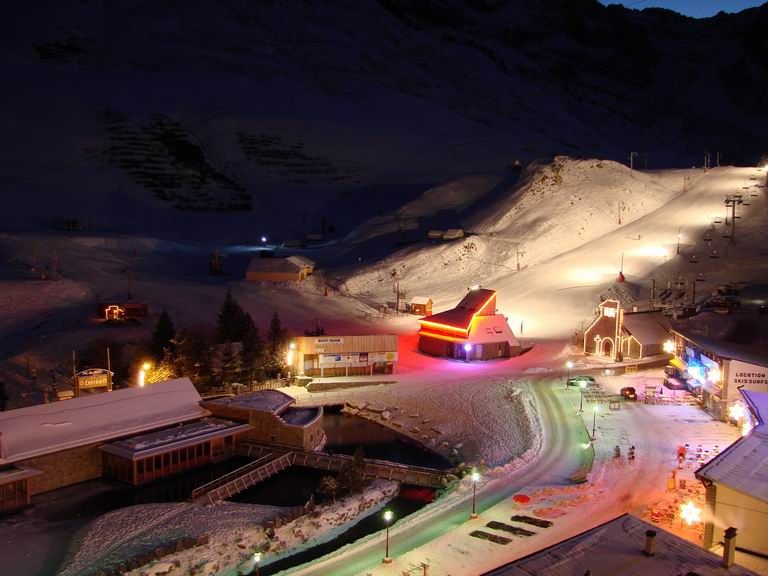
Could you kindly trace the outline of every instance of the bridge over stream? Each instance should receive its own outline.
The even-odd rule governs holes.
[[[191,497],[193,501],[200,501],[210,504],[225,500],[294,465],[333,472],[338,472],[344,465],[353,460],[353,456],[338,454],[329,455],[324,453],[293,450],[273,446],[244,443],[237,447],[238,454],[255,460],[217,479],[194,490]],[[445,477],[452,470],[439,470],[431,468],[402,464],[381,460],[365,458],[365,476],[432,488],[437,488],[441,486]]]

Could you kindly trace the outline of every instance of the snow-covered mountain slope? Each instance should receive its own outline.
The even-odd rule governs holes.
[[[711,292],[716,285],[731,282],[765,283],[768,279],[765,247],[768,240],[768,218],[764,172],[734,168],[629,174],[628,168],[606,161],[574,161],[559,157],[551,164],[528,171],[519,186],[467,221],[469,236],[457,241],[419,244],[398,251],[374,265],[366,266],[349,275],[344,285],[350,293],[374,299],[392,299],[392,287],[396,281],[408,296],[431,296],[436,311],[452,307],[470,285],[478,284],[498,290],[500,309],[511,318],[515,331],[523,321],[525,333],[534,336],[561,336],[578,329],[588,318],[601,297],[612,293],[629,303],[645,304],[650,296],[651,278],[661,288],[680,279],[692,292],[695,283],[700,295]],[[731,245],[725,221],[724,197],[737,192],[742,193],[747,204],[739,207],[736,243]],[[622,265],[628,282],[611,286]],[[680,232],[680,254],[676,249]],[[709,258],[716,249],[718,258]]]
[[[768,7],[698,21],[660,10],[630,11],[589,0],[460,1],[456,0],[261,3],[227,0],[213,4],[183,0],[172,3],[120,2],[49,2],[42,5],[16,4],[8,10],[0,40],[6,89],[0,93],[0,193],[8,226],[18,229],[48,227],[73,219],[99,231],[126,230],[149,234],[247,238],[262,232],[285,239],[318,231],[323,220],[341,232],[353,229],[361,220],[396,209],[427,188],[470,173],[500,172],[515,159],[528,160],[559,154],[625,160],[632,150],[640,153],[636,161],[651,167],[700,165],[705,150],[720,151],[728,163],[758,157],[766,130],[766,51],[762,37]]]

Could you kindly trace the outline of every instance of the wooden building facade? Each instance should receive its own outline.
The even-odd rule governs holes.
[[[290,368],[292,373],[315,377],[326,377],[381,374],[390,374],[395,372],[398,359],[398,346],[397,335],[390,334],[372,335],[314,336],[297,337],[294,342],[295,348]]]

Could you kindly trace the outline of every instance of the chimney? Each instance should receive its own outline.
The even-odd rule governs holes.
[[[645,532],[646,538],[645,548],[644,551],[645,555],[650,556],[654,556],[655,552],[655,539],[658,533],[654,530],[648,530]]]
[[[734,564],[734,560],[736,547],[736,539],[737,531],[735,527],[730,527],[725,530],[724,537],[723,555],[722,564],[723,567],[728,568]]]

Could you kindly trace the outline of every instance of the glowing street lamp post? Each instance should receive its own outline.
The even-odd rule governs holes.
[[[470,518],[475,519],[479,516],[476,512],[476,491],[477,483],[480,478],[480,474],[477,470],[473,470],[471,474],[471,480],[473,485],[473,489],[472,510]]]
[[[393,512],[390,510],[385,510],[383,516],[386,526],[386,539],[385,556],[383,560],[383,564],[388,564],[392,562],[392,558],[389,557],[389,527],[391,522],[393,518]]]
[[[138,387],[145,387],[146,375],[147,371],[151,368],[151,364],[148,362],[144,362],[138,374]]]
[[[259,566],[261,558],[261,552],[255,552],[253,555],[253,559],[254,567],[255,573],[254,571],[255,576],[260,576],[260,570]]]
[[[572,361],[567,361],[565,365],[567,370],[566,385],[566,391],[568,388],[568,382],[570,379],[570,373],[571,367],[572,369],[574,365]]]
[[[465,352],[465,361],[468,362],[470,361],[470,353],[472,349],[472,345],[468,343],[463,345],[463,348]]]
[[[599,407],[596,403],[594,406],[593,404],[593,420],[592,435],[592,439],[596,438],[595,437],[596,427],[596,415],[599,409]]]
[[[582,380],[579,384],[580,388],[580,404],[579,413],[583,412],[583,394],[584,390],[586,387],[586,382]]]

